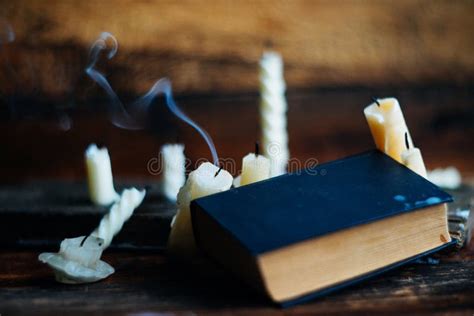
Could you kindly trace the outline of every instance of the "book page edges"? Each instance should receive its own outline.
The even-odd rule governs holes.
[[[447,219],[447,205],[444,203],[354,227],[295,244],[266,253],[257,257],[257,262],[267,294],[276,302],[291,300],[324,289],[397,263],[450,242],[451,238],[448,232]],[[361,245],[356,252],[352,251],[357,245]],[[290,265],[292,268],[290,274],[288,269]],[[329,253],[326,249],[333,249]]]

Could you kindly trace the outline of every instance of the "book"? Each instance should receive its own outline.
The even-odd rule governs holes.
[[[332,291],[395,267],[452,244],[447,225],[447,203],[452,201],[452,197],[430,182],[381,152],[374,150],[328,163],[292,174],[284,175],[194,200],[191,204],[193,228],[198,246],[212,258],[281,305],[289,305]]]

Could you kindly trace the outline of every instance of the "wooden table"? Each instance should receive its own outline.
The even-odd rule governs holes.
[[[51,270],[37,260],[38,254],[44,249],[54,250],[58,243],[30,244],[5,245],[0,257],[0,315],[27,314],[78,314],[86,312],[96,315],[110,314],[119,315],[155,315],[166,312],[228,315],[251,314],[293,314],[332,315],[378,313],[397,315],[401,313],[416,314],[472,314],[474,310],[474,243],[467,249],[446,251],[433,257],[440,260],[438,264],[423,262],[414,263],[371,280],[309,303],[283,310],[273,305],[269,301],[223,270],[203,258],[188,264],[171,261],[162,250],[165,243],[165,227],[169,227],[170,213],[170,204],[163,204],[151,187],[148,198],[115,241],[116,247],[105,251],[104,259],[116,269],[115,274],[101,282],[85,285],[66,285],[55,282]],[[35,206],[36,213],[53,214],[49,217],[50,227],[61,224],[65,217],[53,218],[59,208],[73,210],[94,221],[102,210],[94,207],[88,202],[84,184],[36,183],[34,192],[31,186],[23,185],[15,196],[15,190],[2,188],[0,192],[1,216],[4,221],[8,218],[5,214],[16,208],[21,211],[16,196],[22,196]],[[19,234],[20,228],[12,222],[2,227],[3,233]],[[25,213],[21,220],[47,225],[31,211],[29,220]],[[149,240],[143,249],[143,238],[136,238],[136,232],[142,227]],[[131,234],[138,245],[132,248],[124,246]],[[73,219],[80,229],[94,224]],[[63,194],[70,191],[68,201]],[[51,195],[54,187],[58,188],[55,195]],[[36,194],[25,195],[25,190]]]
[[[465,249],[458,253],[441,256],[439,265],[416,263],[312,302],[283,310],[276,307],[219,268],[203,262],[184,266],[169,261],[163,253],[107,252],[104,259],[116,268],[116,273],[104,281],[93,284],[72,286],[56,283],[49,268],[37,261],[38,251],[8,251],[0,254],[0,311],[2,315],[27,314],[40,315],[44,314],[69,315],[86,312],[96,315],[156,315],[167,312],[189,314],[225,314],[232,315],[265,313],[274,315],[287,314],[334,315],[380,313],[397,315],[402,314],[456,314],[471,315],[474,311],[474,249]]]

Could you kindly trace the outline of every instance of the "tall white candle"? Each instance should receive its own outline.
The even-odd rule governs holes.
[[[119,201],[114,203],[107,214],[102,219],[98,227],[90,234],[104,240],[104,248],[107,248],[110,244],[113,238],[121,229],[124,223],[130,218],[134,211],[142,202],[145,196],[146,192],[145,190],[140,191],[135,188],[125,189],[122,194]]]
[[[185,173],[186,169],[185,162],[184,149],[184,145],[180,144],[167,144],[162,147],[161,151],[162,163],[162,183],[163,193],[169,200],[176,201],[179,190],[185,183]]]
[[[397,99],[393,98],[387,98],[383,99],[378,99],[363,110],[366,118],[377,148],[399,162],[402,162],[401,154],[405,149],[405,143],[404,138],[405,132],[407,132],[410,145],[412,146],[412,141],[401,109]]]
[[[173,222],[168,242],[168,248],[171,253],[180,256],[192,256],[197,250],[194,238],[191,220],[190,203],[194,199],[216,193],[228,190],[232,186],[233,177],[226,170],[221,170],[217,167],[209,162],[205,162],[195,170],[191,172],[185,184],[180,190],[178,196],[178,205],[179,209]]]
[[[286,87],[283,75],[283,62],[281,56],[275,52],[265,52],[262,57],[260,63],[260,92],[261,96],[260,107],[260,119],[261,123],[263,152],[271,160],[271,176],[281,175],[286,172],[289,156],[286,111],[287,113],[287,104],[285,96],[285,91]]]
[[[88,186],[90,198],[92,202],[98,205],[109,205],[118,199],[119,197],[114,188],[110,157],[107,149],[103,148],[99,149],[95,144],[91,144],[85,152],[85,160],[87,172]]]

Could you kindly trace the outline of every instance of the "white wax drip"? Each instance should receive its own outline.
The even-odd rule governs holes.
[[[162,179],[163,183],[162,182],[163,193],[169,200],[176,201],[179,190],[185,183],[185,170],[186,172],[184,149],[184,145],[180,144],[166,144],[161,148],[162,161],[163,175]]]
[[[287,104],[285,96],[285,91],[286,87],[283,76],[283,63],[280,55],[274,52],[265,52],[260,62],[260,91],[261,95],[260,108],[263,152],[271,160],[271,177],[285,173],[289,157],[288,141],[286,112],[287,110]]]
[[[140,191],[135,188],[125,189],[122,194],[120,200],[113,204],[108,213],[102,219],[99,225],[91,235],[100,238],[104,240],[104,248],[107,248],[110,244],[113,238],[121,229],[124,223],[130,218],[134,211],[141,203],[145,197],[146,191],[144,190]]]

